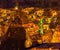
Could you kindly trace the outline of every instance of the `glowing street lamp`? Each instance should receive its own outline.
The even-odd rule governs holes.
[[[18,6],[19,6],[18,0],[16,0],[16,3],[15,10],[18,10]]]
[[[15,10],[18,10],[18,6],[17,7],[16,5]]]

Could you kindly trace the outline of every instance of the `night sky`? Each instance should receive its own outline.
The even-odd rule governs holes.
[[[32,6],[41,7],[42,5],[42,1],[44,4],[44,6],[49,6],[49,2],[53,1],[55,2],[59,1],[58,0],[54,1],[56,0],[47,0],[49,1],[45,0],[18,0],[19,4],[19,6],[25,7]],[[0,0],[0,7],[10,7],[8,8],[13,7],[17,4],[15,4],[16,0]],[[54,4],[58,5],[56,3]]]
[[[41,5],[41,1],[39,0],[18,0],[19,4],[19,5],[23,7],[23,6],[27,7],[25,6],[40,6]],[[16,0],[0,0],[0,8],[1,6],[4,7],[13,7],[17,4],[15,4]]]

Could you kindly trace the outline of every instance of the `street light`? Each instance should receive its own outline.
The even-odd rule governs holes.
[[[18,6],[15,6],[15,10],[18,10]]]
[[[16,5],[14,9],[17,10],[18,10],[18,6],[19,6],[18,0],[16,0]]]

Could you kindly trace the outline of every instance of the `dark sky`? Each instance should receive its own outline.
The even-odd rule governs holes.
[[[18,0],[20,6],[39,6],[39,2],[41,1],[37,0]],[[4,5],[2,6],[4,7],[11,7],[15,6],[15,4],[16,0],[0,0],[0,4],[1,3],[0,5]]]
[[[42,5],[42,1],[44,4],[44,6],[49,6],[49,2],[52,1],[56,2],[55,1],[55,0],[18,0],[20,6],[24,7],[25,5],[25,7],[28,6],[34,6],[41,7]],[[13,7],[17,4],[15,4],[16,0],[0,0],[0,8],[1,6],[4,7]],[[57,1],[59,0],[56,0]]]

